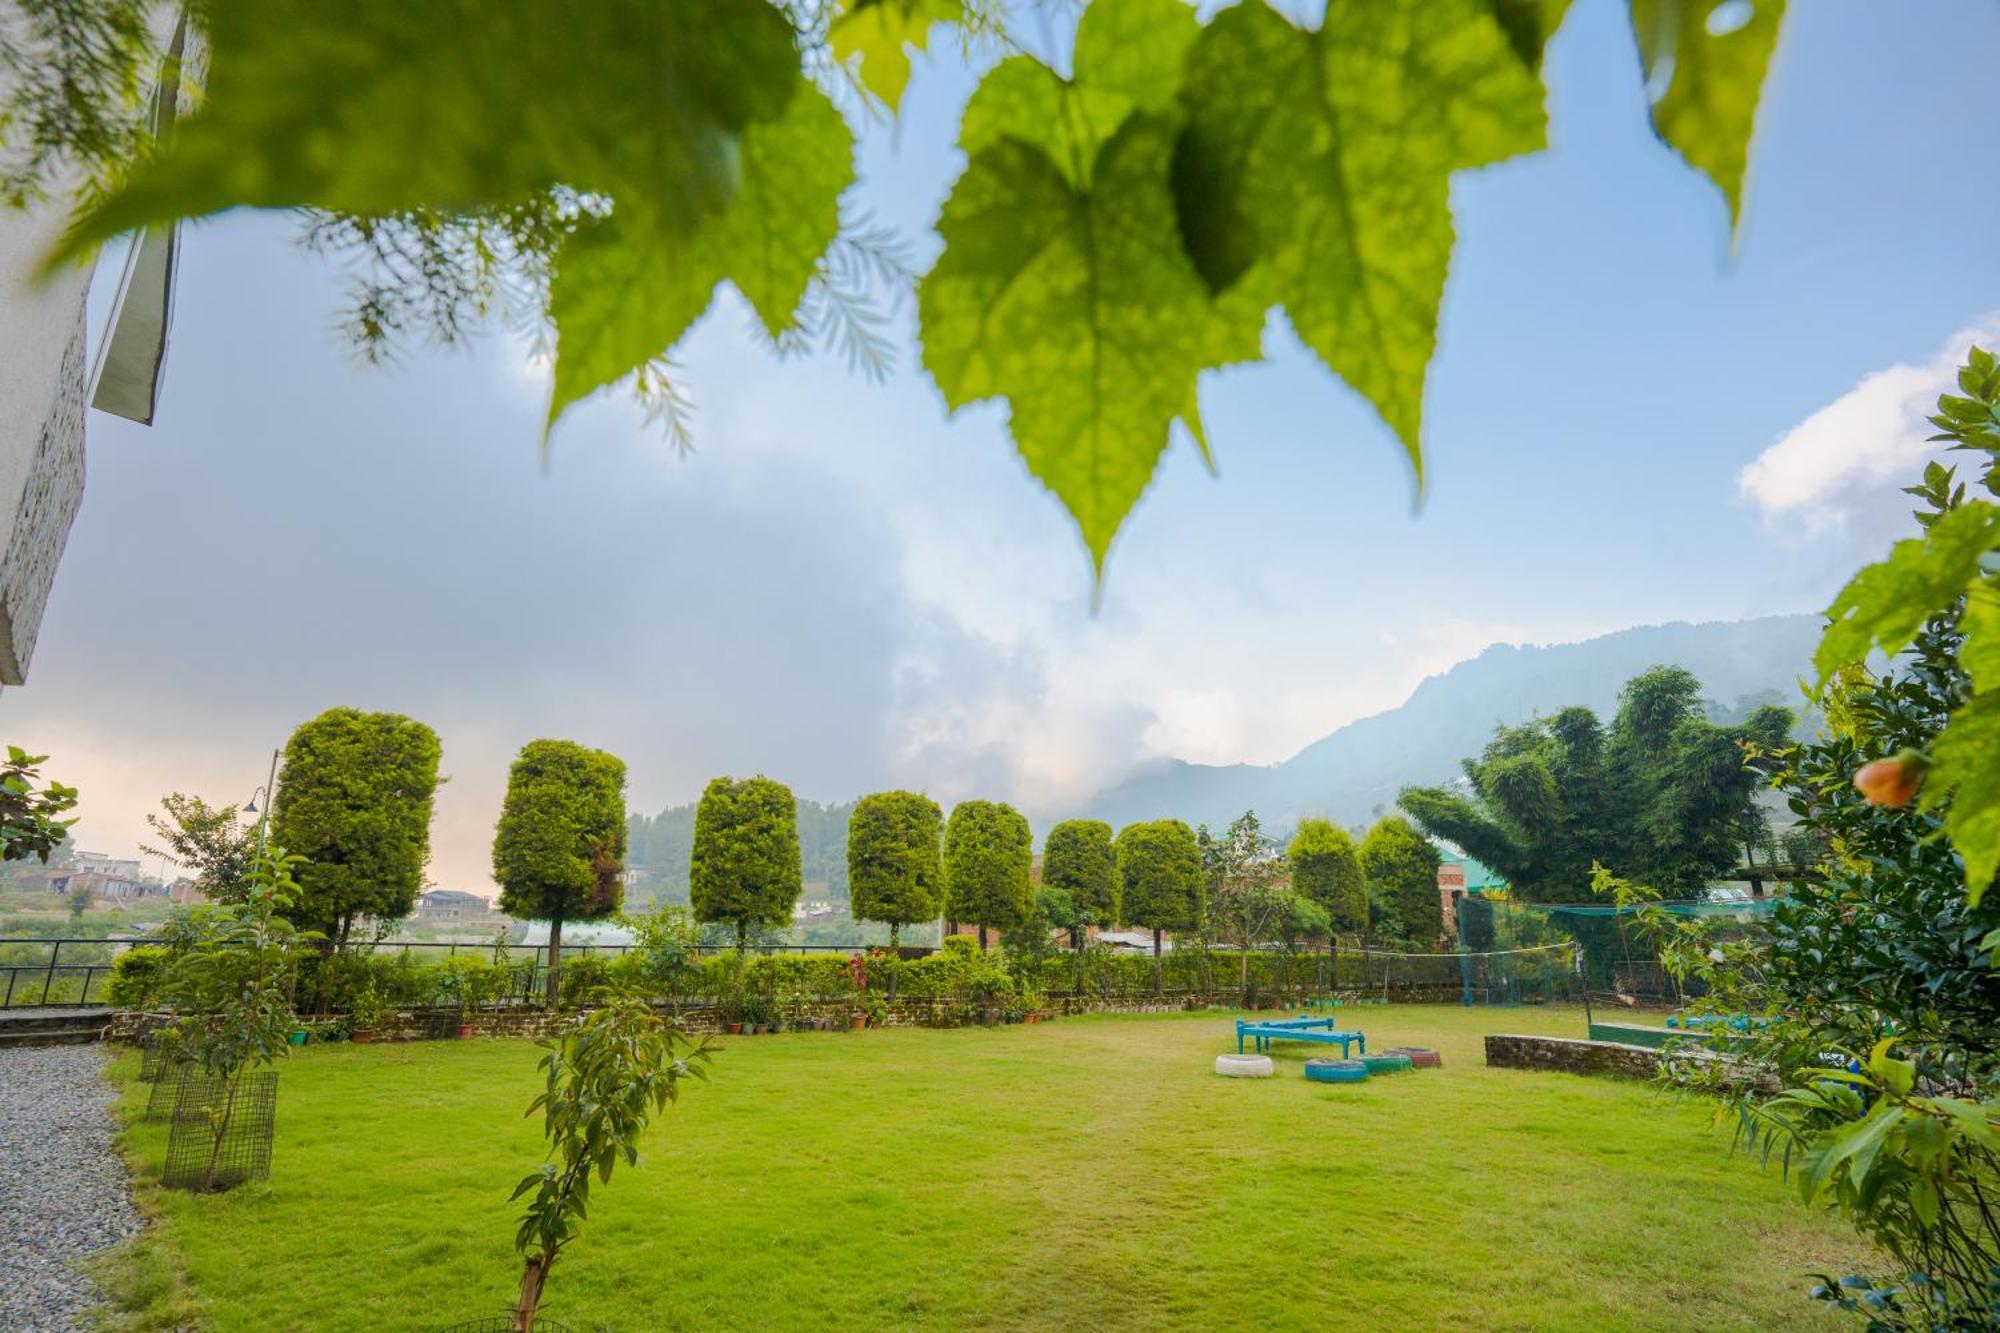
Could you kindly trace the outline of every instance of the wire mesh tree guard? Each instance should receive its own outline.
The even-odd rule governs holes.
[[[218,1193],[251,1180],[268,1178],[274,1129],[277,1082],[276,1071],[246,1072],[229,1081],[189,1069],[182,1075],[174,1105],[162,1183],[165,1188]]]

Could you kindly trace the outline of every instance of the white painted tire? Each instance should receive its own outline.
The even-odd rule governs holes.
[[[1275,1066],[1269,1056],[1224,1054],[1216,1056],[1214,1069],[1217,1074],[1227,1077],[1250,1078],[1264,1078],[1273,1076]]]

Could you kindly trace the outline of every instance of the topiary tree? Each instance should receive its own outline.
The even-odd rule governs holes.
[[[1116,920],[1118,904],[1116,855],[1113,832],[1108,822],[1078,819],[1061,822],[1049,831],[1043,852],[1042,885],[1067,895],[1068,910],[1062,923],[1068,928],[1072,949],[1081,951],[1087,926],[1108,926]]]
[[[344,944],[358,918],[392,920],[408,914],[422,885],[441,750],[437,736],[428,726],[401,715],[332,708],[297,728],[286,745],[271,816],[270,839],[306,861],[298,870],[299,897],[283,911],[297,924],[323,932],[334,949]]]
[[[1007,930],[1017,928],[1027,910],[1032,862],[1032,834],[1026,819],[1006,804],[970,799],[954,807],[945,832],[946,915],[954,921],[976,924],[980,950],[988,948],[988,929]]]
[[[860,798],[850,815],[847,842],[848,881],[852,913],[858,919],[888,923],[892,951],[898,947],[901,926],[935,919],[943,900],[943,868],[940,845],[943,820],[941,808],[927,796],[901,790],[875,793]],[[893,990],[895,973],[892,968],[890,983]]]
[[[1117,836],[1116,852],[1120,913],[1124,923],[1152,930],[1157,992],[1163,992],[1162,931],[1187,929],[1195,920],[1204,872],[1201,849],[1193,830],[1182,821],[1172,819],[1130,824]]]
[[[801,857],[797,834],[797,803],[788,786],[757,775],[741,781],[719,776],[708,784],[697,809],[690,864],[690,899],[697,921],[733,924],[738,957],[743,954],[752,925],[778,926],[790,921],[802,889]]]
[[[1348,832],[1326,819],[1314,817],[1301,820],[1286,851],[1291,867],[1292,889],[1320,907],[1328,914],[1331,931],[1361,934],[1368,926],[1368,899],[1357,850]]]
[[[493,847],[493,875],[501,887],[500,908],[510,916],[550,921],[548,996],[552,1004],[559,993],[562,925],[569,920],[598,920],[616,914],[622,905],[626,825],[624,804],[625,766],[617,757],[570,741],[543,739],[527,743],[513,765]]]
[[[1391,815],[1378,820],[1366,836],[1358,853],[1377,930],[1393,939],[1414,943],[1435,943],[1443,934],[1442,910],[1436,875],[1441,858],[1437,848],[1406,819]]]

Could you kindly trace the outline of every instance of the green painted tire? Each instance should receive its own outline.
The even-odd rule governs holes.
[[[1308,1081],[1330,1083],[1358,1083],[1368,1079],[1370,1072],[1362,1060],[1318,1057],[1305,1061],[1304,1074]]]
[[[1377,1054],[1366,1054],[1358,1058],[1371,1074],[1385,1074],[1411,1071],[1415,1067],[1409,1055],[1385,1052]]]

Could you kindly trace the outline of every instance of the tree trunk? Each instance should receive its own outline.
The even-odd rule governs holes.
[[[982,953],[986,952],[988,947],[988,932],[987,927],[984,923],[978,924],[978,942],[979,948]]]
[[[1249,959],[1249,944],[1246,942],[1239,947],[1240,973],[1240,1001],[1246,1008],[1249,1004],[1249,985],[1248,981]]]
[[[216,1127],[210,1160],[204,1174],[204,1192],[214,1192],[216,1172],[225,1137],[231,1123],[243,1074],[240,1068],[230,1081],[222,1116]]]
[[[891,922],[889,951],[892,959],[888,972],[888,982],[886,990],[886,1000],[893,1002],[896,994],[898,976],[900,969],[900,923]]]
[[[512,1323],[513,1333],[530,1333],[535,1320],[549,1268],[553,1261],[553,1255],[537,1254],[527,1258]]]
[[[1153,931],[1153,951],[1155,963],[1156,996],[1163,998],[1164,994],[1162,948],[1162,929],[1155,927]]]
[[[747,946],[747,930],[748,924],[747,920],[740,919],[735,922],[736,932],[736,951],[739,961],[743,959]]]
[[[556,1007],[559,997],[562,915],[552,913],[548,955],[549,975],[547,989],[547,1003],[550,1008]]]

